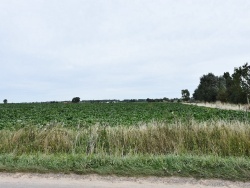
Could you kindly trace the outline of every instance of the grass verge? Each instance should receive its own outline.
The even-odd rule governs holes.
[[[9,172],[33,172],[46,173],[50,172],[55,173],[69,173],[86,174],[95,173],[101,175],[109,175],[111,174],[125,176],[176,176],[202,178],[217,178],[231,180],[238,180],[242,181],[250,179],[250,159],[245,157],[227,157],[205,156],[179,155],[137,155],[121,157],[101,155],[86,155],[78,154],[74,155],[70,154],[54,154],[48,155],[42,154],[28,155],[0,154],[0,171]]]
[[[128,127],[122,126],[116,127],[96,125],[88,128],[70,129],[57,125],[49,127],[39,128],[35,126],[31,126],[16,130],[0,130],[0,171],[14,172],[67,173],[87,174],[94,173],[102,175],[108,175],[112,174],[124,176],[177,176],[201,178],[215,178],[244,181],[250,179],[250,127],[248,122],[230,121],[218,121],[198,122],[191,120],[187,122],[177,122],[170,124],[156,122],[140,126]]]
[[[126,126],[112,127],[108,126],[104,127],[99,125],[87,128],[74,129],[70,129],[58,126],[53,127],[39,128],[33,126],[27,127],[17,130],[0,130],[0,154],[13,153],[17,155],[24,154],[33,154],[37,153],[52,154],[66,154],[105,155],[121,156],[132,155],[161,155],[174,154],[183,155],[187,154],[192,155],[211,155],[225,157],[233,156],[244,157],[250,156],[250,128],[249,123],[245,122],[231,121],[212,121],[199,123],[194,120],[189,122],[177,122],[169,124],[154,122],[154,123],[137,127],[124,127]]]

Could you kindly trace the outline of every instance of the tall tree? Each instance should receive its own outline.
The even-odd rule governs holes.
[[[204,75],[200,78],[200,83],[197,88],[194,92],[193,97],[196,100],[211,102],[212,101],[219,100],[223,102],[236,103],[236,104],[241,103],[243,104],[248,103],[249,105],[250,95],[250,65],[249,66],[248,63],[244,64],[244,65],[234,69],[234,71],[232,75],[230,75],[228,71],[223,74],[224,75],[219,77],[215,76],[211,73]]]
[[[197,89],[194,91],[193,98],[196,100],[204,101],[208,102],[212,102],[216,101],[219,89],[219,78],[212,73],[208,73],[207,75],[203,75],[200,79],[200,84],[199,84]]]
[[[233,81],[231,76],[229,72],[224,72],[223,77],[225,80],[225,85],[226,89],[225,94],[225,102],[231,102],[231,98],[233,91],[232,84],[233,86]]]
[[[232,80],[231,93],[230,102],[233,103],[247,103],[247,98],[246,93],[243,89],[242,85],[243,81],[242,79],[243,79],[242,75],[243,75],[242,67],[239,67],[234,69],[234,73],[232,75]]]
[[[3,102],[5,104],[7,104],[8,100],[7,102],[7,99],[4,99]]]
[[[222,102],[227,102],[227,91],[226,84],[226,80],[223,76],[219,76],[221,77],[218,77],[218,91],[216,99]]]
[[[244,64],[241,68],[241,86],[244,93],[245,93],[248,104],[249,104],[250,87],[250,64],[249,66],[247,62],[246,64]]]
[[[190,99],[190,91],[189,93],[188,89],[183,89],[185,90],[181,90],[182,98],[184,101],[189,101]]]

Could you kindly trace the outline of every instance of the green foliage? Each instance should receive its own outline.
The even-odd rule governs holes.
[[[3,102],[5,104],[7,104],[8,100],[7,102],[7,99],[4,99]]]
[[[151,123],[153,121],[170,123],[177,121],[188,121],[192,119],[200,122],[210,120],[227,120],[250,121],[250,115],[247,116],[246,112],[238,111],[231,111],[186,105],[179,103],[114,103],[110,104],[102,103],[80,103],[76,104],[66,103],[55,103],[51,104],[47,103],[42,104],[36,103],[32,104],[5,104],[7,105],[0,104],[0,129],[16,129],[31,125],[34,125],[38,127],[49,126],[53,126],[60,124],[65,127],[77,128],[78,127],[88,127],[97,124],[113,126],[123,125],[124,126],[137,126],[143,124]]]
[[[247,97],[246,93],[243,88],[242,85],[242,69],[240,66],[239,68],[235,68],[230,81],[231,81],[231,83],[228,89],[228,94],[229,98],[228,101],[232,103],[247,103]]]
[[[225,72],[223,76],[216,76],[211,73],[204,75],[200,78],[200,83],[197,88],[194,92],[193,97],[196,100],[208,102],[213,102],[217,100],[221,101],[222,102],[234,103],[238,104],[239,103],[244,104],[248,102],[249,102],[250,90],[250,67],[247,62],[246,64],[244,64],[244,65],[234,69],[234,73],[230,76],[229,72]]]
[[[80,102],[80,98],[79,97],[75,97],[72,99],[72,103],[79,103]]]
[[[243,90],[248,94],[250,94],[250,64],[249,66],[247,62],[246,64],[244,64],[241,68],[240,66],[241,70],[241,85]]]
[[[250,149],[249,134],[250,136],[249,114],[239,111],[231,111],[186,105],[179,103],[116,103],[112,104],[100,103],[85,103],[73,104],[69,103],[19,104],[0,104],[0,171],[20,171],[78,173],[116,174],[122,175],[193,176],[193,177],[218,178],[245,180],[250,178],[249,163]]]
[[[195,91],[193,95],[194,99],[197,100],[201,101],[212,102],[216,101],[216,98],[218,94],[219,89],[218,84],[219,86],[219,78],[213,74],[212,73],[208,73],[210,74],[204,75],[200,78],[200,83],[198,87]]]
[[[185,101],[189,101],[190,99],[190,92],[186,89],[185,89],[181,91],[183,101],[184,100]]]
[[[160,177],[173,176],[203,178],[209,178],[207,179],[216,178],[234,180],[248,181],[250,178],[250,162],[249,158],[228,157],[224,158],[216,156],[203,156],[181,155],[177,155],[173,154],[156,156],[152,155],[138,155],[123,157],[104,155],[91,155],[87,156],[82,154],[54,154],[50,155],[38,154],[31,155],[23,154],[19,156],[12,154],[0,154],[0,171],[17,172],[32,172],[47,173],[51,172],[56,173],[63,173],[90,174],[109,175],[113,174],[123,176],[144,176],[156,176]]]

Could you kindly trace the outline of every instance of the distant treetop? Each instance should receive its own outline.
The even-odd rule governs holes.
[[[79,103],[80,101],[80,97],[75,97],[72,99],[72,103]]]

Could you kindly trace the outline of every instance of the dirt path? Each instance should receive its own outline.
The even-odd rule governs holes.
[[[184,103],[182,104],[193,105],[207,107],[211,108],[215,108],[227,110],[235,110],[246,111],[247,108],[248,110],[248,105],[234,104],[224,103],[218,102],[214,102],[216,103]]]
[[[144,178],[129,178],[112,176],[108,176],[104,177],[96,175],[75,175],[71,174],[67,175],[59,174],[30,174],[16,173],[12,174],[8,173],[0,173],[0,187],[9,188],[40,188],[44,187],[49,188],[78,188],[82,187],[87,188],[123,188],[127,187],[132,188],[149,188],[153,187],[162,188],[212,188],[250,188],[250,182],[242,183],[244,182],[234,182],[219,180],[198,180],[191,178],[181,178],[177,177],[165,178],[150,177]]]

